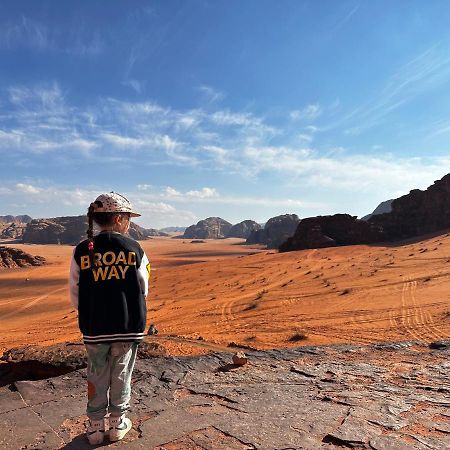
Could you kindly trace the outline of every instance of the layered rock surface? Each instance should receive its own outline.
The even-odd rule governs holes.
[[[450,353],[446,344],[437,351],[414,343],[362,346],[307,347],[261,352],[247,352],[248,363],[241,367],[232,366],[230,353],[216,353],[199,357],[159,357],[137,361],[133,379],[132,408],[130,412],[133,428],[115,448],[188,450],[199,449],[318,449],[351,448],[385,450],[445,449],[450,447],[449,387],[447,380]],[[0,445],[3,450],[72,448],[77,449],[90,449],[85,437],[85,397],[86,379],[84,369],[54,378],[37,381],[17,381],[0,389],[0,429],[9,431],[0,435]]]
[[[29,223],[32,219],[30,216],[26,215],[20,215],[16,216],[10,215],[3,215],[5,216],[0,216],[0,223],[6,224],[17,223]]]
[[[277,248],[290,237],[295,233],[298,224],[300,220],[296,214],[286,214],[271,218],[266,223],[263,229],[253,231],[246,240],[246,244],[262,244],[267,246],[267,248]]]
[[[39,266],[45,263],[45,258],[40,256],[33,256],[19,249],[8,247],[0,246],[0,269],[5,268],[17,268],[33,266]]]

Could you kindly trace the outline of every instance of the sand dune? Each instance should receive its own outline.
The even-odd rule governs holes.
[[[174,354],[190,354],[225,349],[230,343],[261,349],[346,342],[363,343],[411,340],[425,342],[450,338],[450,235],[442,235],[394,246],[356,246],[292,252],[283,254],[236,244],[243,241],[236,239],[218,240],[193,245],[188,241],[159,238],[141,242],[151,260],[153,268],[148,306],[150,323],[155,323],[159,330],[158,336],[149,338],[160,341]],[[75,310],[68,303],[66,276],[73,247],[52,245],[15,245],[28,252],[46,257],[49,265],[24,269],[5,269],[0,272],[0,350],[30,344],[46,345],[80,338]]]

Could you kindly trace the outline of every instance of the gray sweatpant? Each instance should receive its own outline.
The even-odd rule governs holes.
[[[120,342],[106,344],[85,344],[88,357],[87,375],[88,385],[88,393],[87,414],[90,420],[98,420],[103,419],[108,412],[113,416],[119,416],[128,410],[131,396],[131,377],[136,358],[138,343]]]

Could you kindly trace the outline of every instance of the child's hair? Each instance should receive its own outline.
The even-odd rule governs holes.
[[[103,205],[101,201],[96,201],[91,203],[88,209],[87,215],[88,219],[88,227],[87,231],[88,243],[89,257],[91,268],[97,265],[97,261],[95,260],[94,245],[94,232],[93,228],[94,222],[100,226],[104,226],[113,225],[115,216],[124,216],[130,219],[130,213],[124,212],[96,212],[97,207],[102,209]]]

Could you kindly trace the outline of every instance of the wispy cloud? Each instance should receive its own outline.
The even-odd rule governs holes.
[[[316,119],[320,116],[322,112],[322,107],[318,104],[310,104],[299,110],[294,110],[290,112],[289,116],[291,120],[296,121],[302,120],[307,121],[312,121]]]
[[[203,97],[207,102],[212,103],[218,102],[224,99],[225,95],[224,93],[210,86],[204,85],[202,85],[198,87],[198,91],[202,94]]]
[[[349,135],[357,135],[364,131],[379,125],[385,121],[392,113],[425,94],[448,82],[450,75],[450,58],[446,49],[447,45],[443,43],[434,45],[418,54],[398,68],[387,80],[375,97],[360,107],[356,108],[336,122],[330,128],[336,128],[345,127],[345,133]]]

